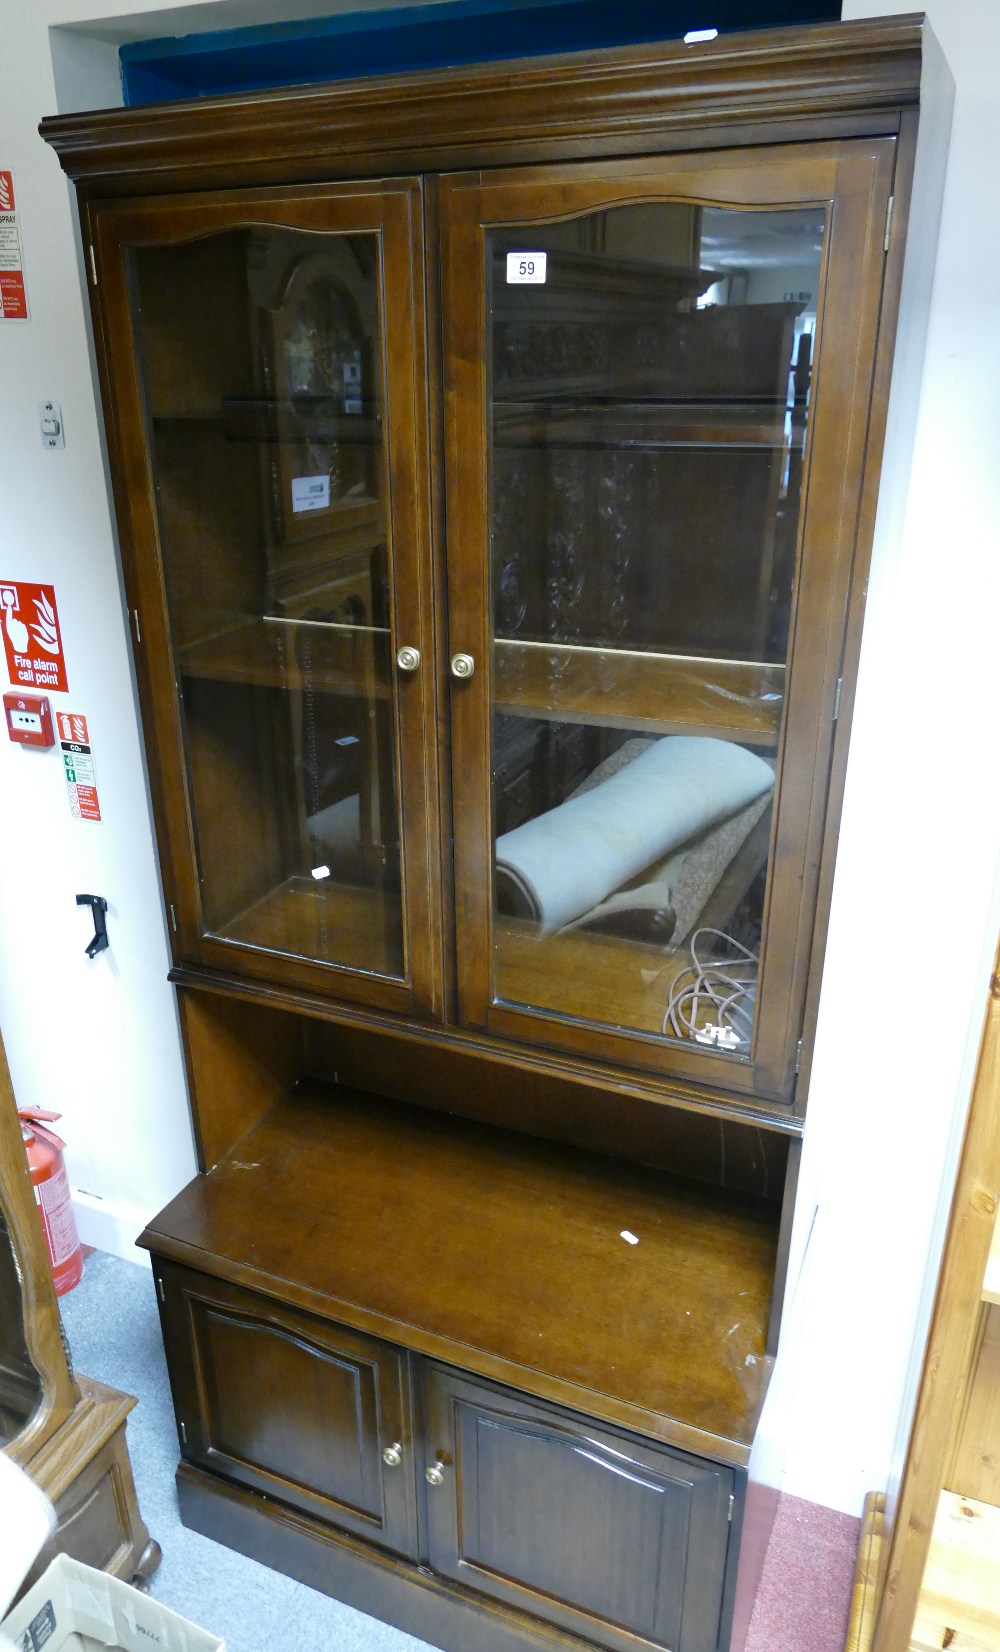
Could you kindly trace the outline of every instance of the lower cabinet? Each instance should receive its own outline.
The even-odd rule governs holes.
[[[153,1257],[184,1463],[213,1476],[229,1500],[242,1494],[264,1518],[287,1523],[308,1515],[310,1541],[366,1539],[383,1570],[395,1558],[407,1565],[415,1587],[448,1593],[489,1610],[492,1636],[509,1620],[512,1645],[545,1645],[595,1644],[624,1651],[646,1644],[676,1652],[712,1652],[727,1645],[742,1472],[684,1453],[469,1374],[272,1299]],[[388,1616],[419,1635],[422,1620],[396,1608]],[[306,1580],[325,1587],[321,1569]]]
[[[413,1474],[407,1355],[382,1341],[204,1275],[158,1262],[156,1268],[167,1357],[184,1459],[236,1484],[405,1555],[417,1555],[415,1478]]]
[[[623,1649],[635,1646],[635,1637],[682,1652],[713,1652],[719,1644],[731,1514],[735,1501],[733,1472],[534,1402],[515,1392],[482,1384],[447,1368],[426,1364],[423,1377],[429,1559],[436,1572],[607,1645]]]

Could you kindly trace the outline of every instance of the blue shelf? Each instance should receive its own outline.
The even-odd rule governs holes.
[[[146,41],[120,47],[124,103],[135,105],[337,80],[683,38],[688,31],[715,28],[720,32],[840,20],[841,0],[612,0],[443,0],[430,4]]]

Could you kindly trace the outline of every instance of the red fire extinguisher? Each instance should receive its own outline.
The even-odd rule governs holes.
[[[34,1108],[18,1109],[35,1196],[45,1235],[49,1259],[57,1295],[64,1295],[80,1282],[83,1269],[83,1255],[77,1232],[68,1179],[63,1158],[64,1142],[45,1125],[60,1118],[61,1114]]]

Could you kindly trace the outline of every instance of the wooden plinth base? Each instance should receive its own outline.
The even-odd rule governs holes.
[[[182,1463],[176,1477],[181,1519],[187,1527],[448,1652],[593,1652],[593,1644],[483,1600],[439,1579],[426,1569],[381,1552],[343,1533],[321,1525],[265,1499]]]
[[[26,1465],[28,1473],[54,1505],[59,1524],[25,1581],[25,1590],[35,1581],[56,1554],[64,1553],[84,1563],[142,1585],[151,1576],[160,1560],[160,1546],[152,1541],[140,1514],[125,1436],[126,1418],[136,1404],[135,1399],[85,1377],[77,1378],[81,1398],[69,1417]]]

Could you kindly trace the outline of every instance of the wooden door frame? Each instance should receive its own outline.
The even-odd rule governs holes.
[[[953,1441],[955,1395],[963,1390],[974,1348],[983,1280],[1000,1198],[1000,947],[990,980],[982,1037],[904,1469],[885,1543],[870,1652],[908,1652],[940,1493]]]

